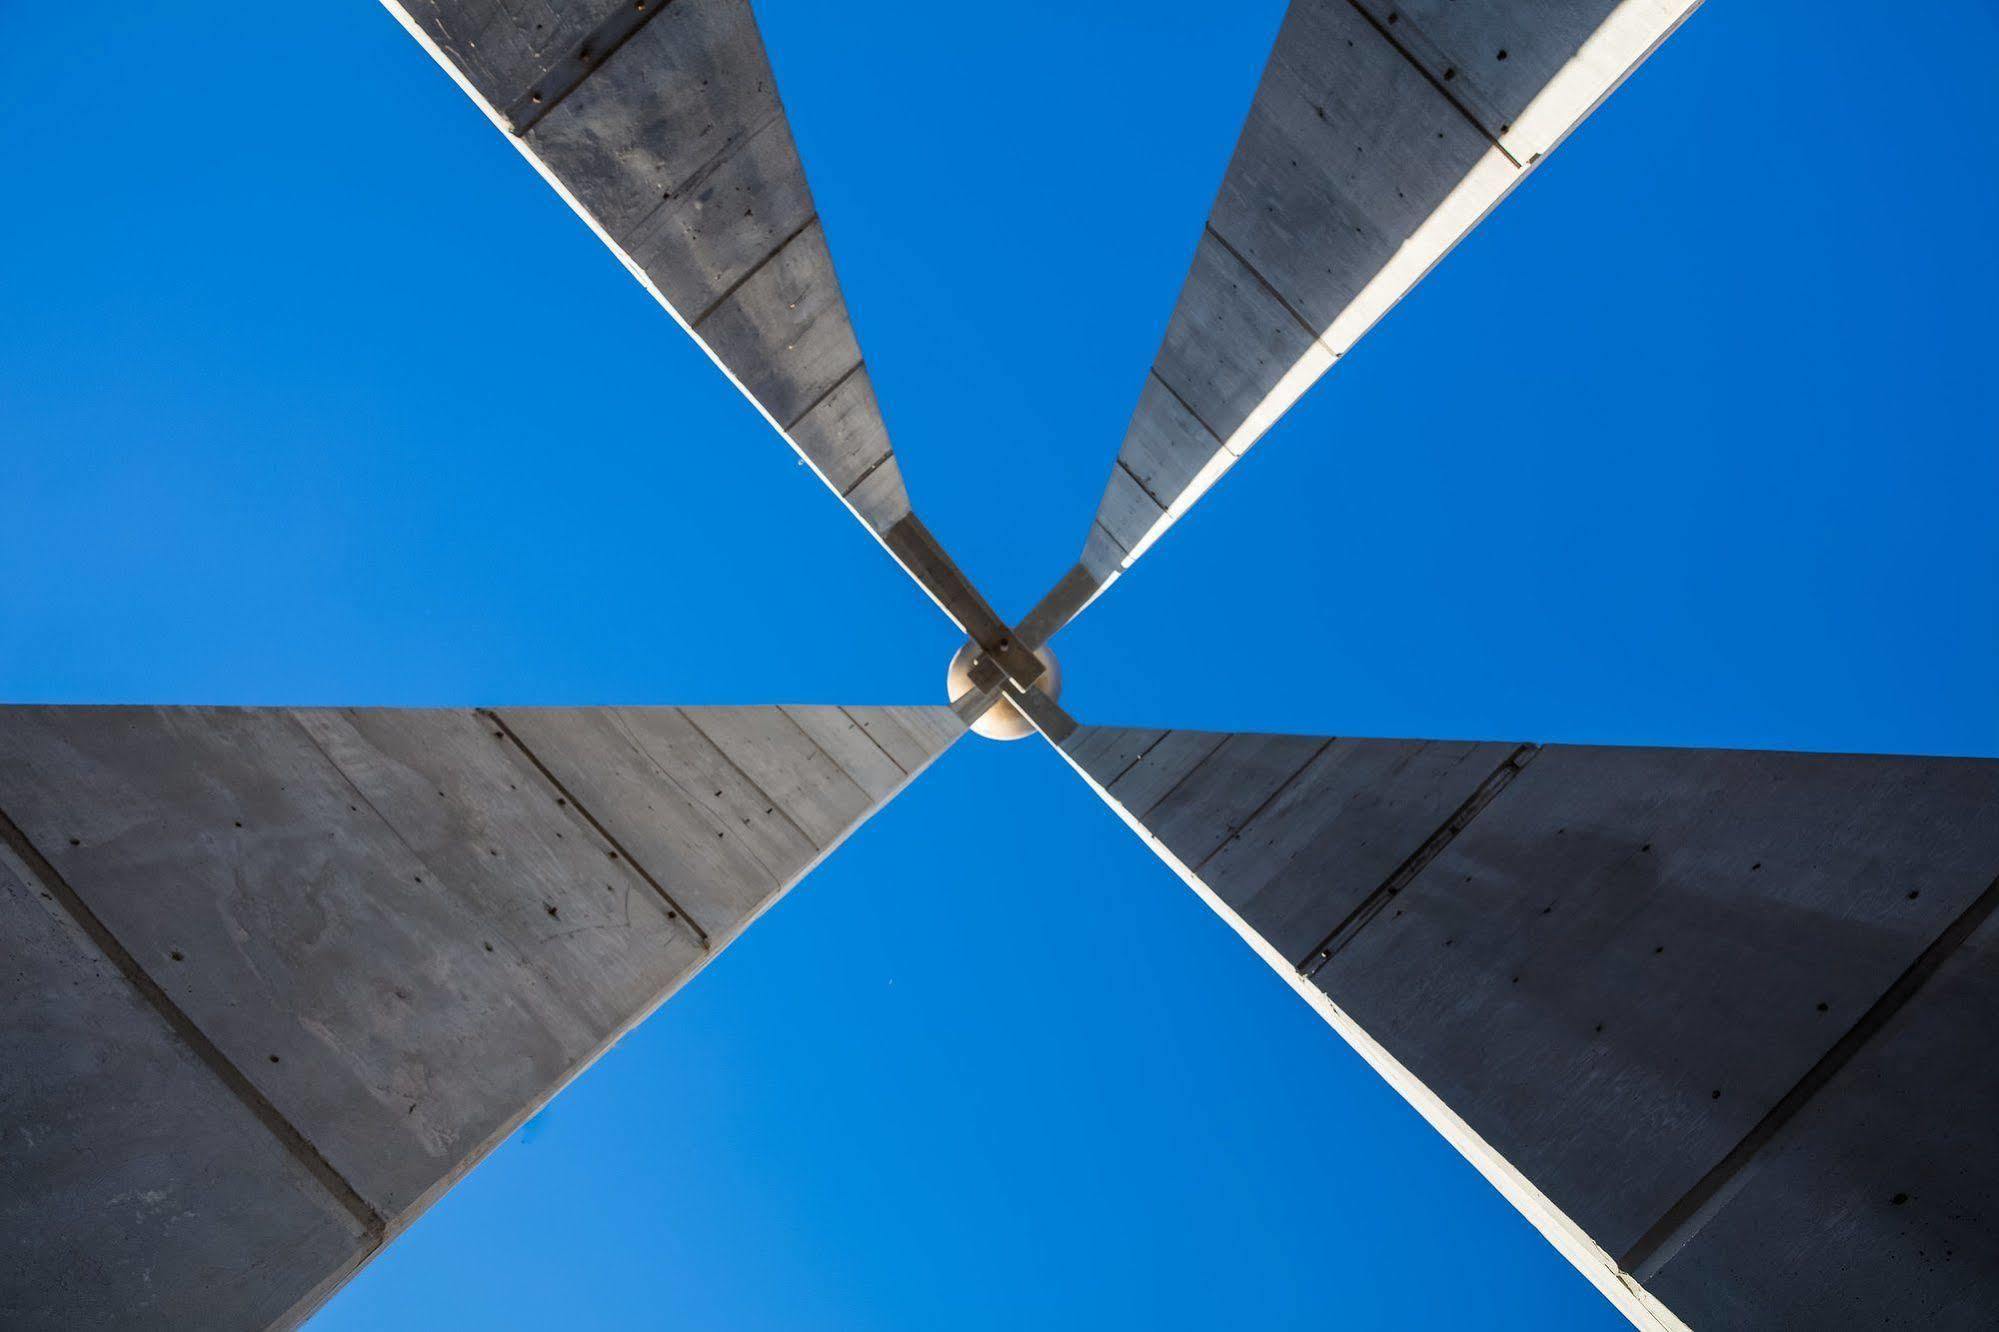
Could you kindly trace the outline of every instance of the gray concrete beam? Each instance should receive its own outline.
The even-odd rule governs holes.
[[[946,708],[772,708],[463,711],[0,707],[0,934],[9,940],[4,1039],[14,1076],[1,1093],[0,1319],[9,1326],[125,1325],[145,1320],[218,1328],[275,1326],[301,1316],[552,1095],[698,969],[962,732]],[[119,1107],[145,1105],[144,1125]]]
[[[1678,1219],[1656,1266],[1638,1269],[1662,1298],[1700,1327],[1916,1327],[1970,1331],[1993,1327],[1999,1278],[1999,1157],[1992,1145],[1999,1081],[1990,1035],[1999,1029],[1999,923],[1993,919],[1995,885],[1961,939],[1953,939],[1862,1045],[1750,1155],[1726,1162],[1694,1208]]]
[[[577,52],[613,12],[623,8],[626,0],[410,0],[405,20],[423,33],[487,102],[503,108]]]
[[[834,269],[831,255],[748,0],[677,0],[645,6],[590,4],[525,5],[509,0],[384,0],[388,7],[695,340],[946,614],[1025,687],[1040,669],[914,514]]]
[[[1999,1314],[1997,1145],[1966,1125],[1999,1122],[1999,1082],[1976,1072],[1984,1018],[1999,998],[1988,917],[1999,898],[1999,763],[1967,760],[1225,735],[1081,727],[1064,753],[1163,857],[1639,1325],[1884,1326],[1989,1325]]]
[[[372,1251],[380,1237],[321,1184],[188,1047],[20,859],[0,846],[0,1283],[0,1325],[16,1330],[154,1327],[260,1327],[285,1322]]]
[[[909,514],[909,504],[748,0],[683,0],[647,5],[486,0],[384,0],[388,8],[445,68],[849,507],[879,536]]]
[[[1096,586],[1061,600],[1071,616],[1133,563],[1692,11],[1699,0],[1568,0],[1466,4],[1449,0],[1294,0],[1287,13],[1092,526],[1080,564]]]

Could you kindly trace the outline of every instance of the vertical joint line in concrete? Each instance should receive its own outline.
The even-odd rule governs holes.
[[[739,133],[723,139],[714,152],[669,189],[663,190],[661,198],[646,215],[646,222],[688,194],[697,190],[718,172],[727,163],[773,126],[788,127],[782,107],[774,102],[761,118]]]
[[[816,207],[804,222],[780,240],[776,246],[730,285],[694,318],[689,321],[689,329],[696,329],[732,298],[744,286],[754,278],[818,221]]]
[[[1102,784],[1107,793],[1131,771],[1165,739],[1174,733],[1170,730],[1164,730],[1151,742],[1146,745],[1109,780]]]
[[[307,1171],[363,1228],[372,1250],[384,1241],[387,1229],[385,1219],[251,1081],[166,992],[4,811],[0,811],[0,838],[94,944],[193,1053]]]
[[[438,873],[423,854],[382,811],[349,771],[326,748],[310,728],[306,727],[295,710],[285,709],[282,714],[306,743],[346,787],[351,794],[406,852],[439,882],[445,881],[446,876]],[[341,709],[343,717],[347,710]]]
[[[1133,811],[1135,817],[1143,821],[1144,817],[1157,809],[1211,759],[1233,736],[1229,734],[1223,734],[1214,746],[1207,751],[1184,772],[1141,812]]]
[[[784,705],[774,705],[776,713],[787,721],[809,746],[829,763],[833,771],[849,782],[860,795],[871,812],[876,802],[856,776],[850,772],[805,729]]]
[[[710,810],[696,794],[690,781],[685,781],[657,757],[641,738],[618,708],[612,706],[605,714],[638,760],[663,783],[677,793],[696,818],[706,820],[719,839],[734,831],[722,813]],[[668,707],[712,750],[725,766],[746,782],[748,778],[730,756],[679,707]],[[779,871],[769,863],[752,842],[744,841],[743,850],[768,879],[774,892],[784,885]],[[761,800],[769,800],[768,794],[751,781],[751,788]],[[812,839],[805,837],[806,844],[818,849]]]
[[[706,731],[685,708],[675,707],[683,719],[714,750],[717,755],[751,792],[766,803],[767,807],[792,827],[804,844],[817,850],[823,850],[818,843],[797,821],[785,807],[756,781],[746,771],[711,734]],[[781,891],[785,888],[785,879],[775,867],[765,866],[773,880],[774,888]],[[652,755],[641,749],[650,760]]]
[[[562,799],[655,891],[673,913],[692,930],[704,952],[713,948],[709,933],[672,895],[621,842],[521,739],[497,711],[483,708],[477,711],[499,728],[505,739],[516,747]]]
[[[874,737],[844,705],[836,705],[838,711],[894,766],[907,778],[911,773]]]
[[[1329,931],[1297,966],[1299,976],[1312,979],[1394,897],[1443,852],[1454,839],[1506,789],[1538,752],[1538,745],[1523,742],[1505,759],[1427,840]]]
[[[1257,268],[1209,222],[1205,227],[1206,232],[1277,302],[1314,343],[1319,345],[1329,354],[1337,358],[1339,353],[1321,342],[1319,332],[1292,304],[1261,271]]]
[[[1401,42],[1358,0],[1348,0],[1354,10],[1480,134],[1516,168],[1523,168],[1523,163],[1495,137],[1467,106]]]
[[[1131,552],[1099,518],[1092,524],[1096,529],[1104,532],[1106,539],[1122,554],[1129,560]]]
[[[839,493],[843,500],[849,499],[876,471],[893,459],[893,449],[884,452],[882,456],[865,468],[847,488]]]
[[[1232,828],[1220,844],[1191,869],[1198,876],[1201,870],[1244,832],[1330,748],[1337,738],[1328,736],[1295,771],[1288,776],[1253,810],[1245,817],[1240,825]]]
[[[864,358],[859,358],[854,365],[840,375],[824,390],[813,398],[811,402],[784,426],[784,433],[788,436],[804,420],[853,377],[862,370],[865,364]]]
[[[1233,453],[1226,441],[1213,426],[1208,423],[1193,407],[1186,397],[1160,375],[1156,363],[1148,372],[1151,378],[1157,382],[1217,444],[1223,450]]]
[[[614,54],[672,0],[624,0],[572,52],[558,61],[507,107],[505,116],[515,136],[524,136]]]
[[[1163,516],[1169,507],[1126,462],[1121,453],[1114,465],[1124,472],[1160,510]]]
[[[1999,910],[1999,878],[1989,886],[1921,952],[1877,1000],[1726,1155],[1662,1215],[1619,1261],[1620,1266],[1642,1282],[1650,1281],[1739,1189],[1746,1171],[1758,1155],[1918,992],[1977,928]]]

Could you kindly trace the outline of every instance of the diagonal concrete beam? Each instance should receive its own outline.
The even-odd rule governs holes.
[[[1696,0],[1292,0],[1153,364],[1149,369],[1079,560],[1023,622],[1019,636],[1037,647],[1125,572],[1525,178],[1687,18]]]
[[[0,1127],[0,1325],[10,1329],[194,1327],[221,1331],[294,1326],[567,1083],[698,972],[964,732],[948,708],[792,707],[361,709],[0,707]]]
[[[945,614],[1024,685],[1041,670],[913,512],[751,7],[739,0],[386,0],[388,9],[730,380]]]
[[[1969,759],[1598,747],[1080,727],[1060,747],[1064,757],[1162,860],[1633,1323],[1656,1332],[1696,1327],[1989,1327],[1999,1315],[1999,1141],[1999,1078],[1988,1052],[1999,988],[1999,761]]]

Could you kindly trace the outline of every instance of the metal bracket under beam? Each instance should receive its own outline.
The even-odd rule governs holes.
[[[1042,735],[1059,748],[1077,729],[1078,725],[1071,716],[1037,687],[1031,686],[1024,690],[1008,688],[1007,693],[1011,701]]]
[[[900,519],[882,534],[883,543],[920,585],[1017,687],[1032,687],[1045,669],[1030,649],[1021,645],[1012,631],[973,586],[914,512]]]
[[[1036,685],[1023,690],[1011,684],[992,658],[981,656],[974,661],[970,670],[972,689],[952,703],[953,710],[968,728],[1003,698],[1011,702],[1043,736],[1059,747],[1077,728],[1077,723]]]
[[[952,710],[969,729],[1006,695],[1006,679],[1003,671],[988,657],[979,656],[971,666],[972,689],[951,703]]]
[[[1018,643],[1030,652],[1041,647],[1094,600],[1104,587],[1086,566],[1079,563],[1067,571],[1015,629],[1013,636]]]

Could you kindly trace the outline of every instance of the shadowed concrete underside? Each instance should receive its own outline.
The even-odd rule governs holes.
[[[1991,1328],[1999,1320],[1999,1071],[1989,1053],[1999,997],[1999,761],[1388,740],[1081,727],[1063,751],[1136,831],[1639,1326]]]
[[[962,733],[946,707],[791,707],[391,710],[0,707],[0,1157],[0,1326],[265,1328],[299,1321],[514,1128],[699,969]]]
[[[706,352],[947,616],[1024,687],[1041,670],[913,511],[835,272],[827,241],[748,0],[383,0],[387,7]]]
[[[1023,635],[1038,644],[1126,570],[1684,20],[1700,0],[1292,0],[1127,430],[1078,564],[1030,616]]]
[[[881,534],[910,513],[908,499],[751,8],[746,0],[385,0],[409,28],[854,512]]]

